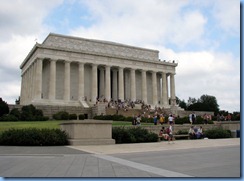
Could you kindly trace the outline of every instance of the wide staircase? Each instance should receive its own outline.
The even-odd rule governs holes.
[[[118,115],[122,115],[126,117],[131,117],[136,116],[140,114],[142,114],[142,113],[141,109],[134,109],[130,108],[126,111],[122,110],[124,109],[118,110]],[[112,115],[117,114],[117,112],[116,108],[106,108],[106,115]]]

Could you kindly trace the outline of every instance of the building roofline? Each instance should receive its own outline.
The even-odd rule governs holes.
[[[51,32],[45,39],[42,44],[44,44],[50,36],[55,36],[71,39],[82,40],[86,41],[99,43],[104,44],[119,46],[121,46],[125,47],[138,49],[142,50],[151,51],[159,53],[159,50],[152,49],[139,47],[125,44],[121,43],[120,43],[109,41],[104,40],[92,39],[80,37],[69,35],[65,35],[54,33]]]

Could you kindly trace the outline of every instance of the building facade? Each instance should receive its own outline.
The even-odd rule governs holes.
[[[122,44],[104,41],[87,39],[50,33],[41,45],[36,43],[21,65],[21,88],[20,105],[26,105],[30,104],[39,105],[52,105],[77,106],[88,107],[96,102],[97,99],[110,101],[111,100],[129,100],[133,101],[140,100],[147,104],[168,108],[175,105],[175,69],[178,64],[159,60],[159,51],[131,46]]]

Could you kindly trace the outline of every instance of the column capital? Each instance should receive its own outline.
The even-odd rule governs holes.
[[[64,63],[69,63],[69,64],[73,61],[68,60],[64,60],[63,59]]]
[[[51,61],[55,62],[59,60],[57,59],[53,58],[55,59],[51,58],[49,59],[50,63]]]
[[[42,57],[37,57],[35,60],[41,61],[45,59]]]

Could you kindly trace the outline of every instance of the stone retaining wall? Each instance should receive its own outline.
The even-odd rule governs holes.
[[[79,106],[58,106],[40,105],[33,105],[37,108],[35,109],[39,109],[43,111],[44,116],[48,116],[51,120],[52,119],[52,115],[56,114],[57,112],[64,111],[68,112],[70,114],[78,114],[76,115],[84,114],[84,115],[86,114],[88,118],[91,118],[92,116],[92,112],[90,108],[83,108]],[[20,111],[23,106],[21,105],[9,105],[9,107],[10,111],[15,108],[19,109]]]

